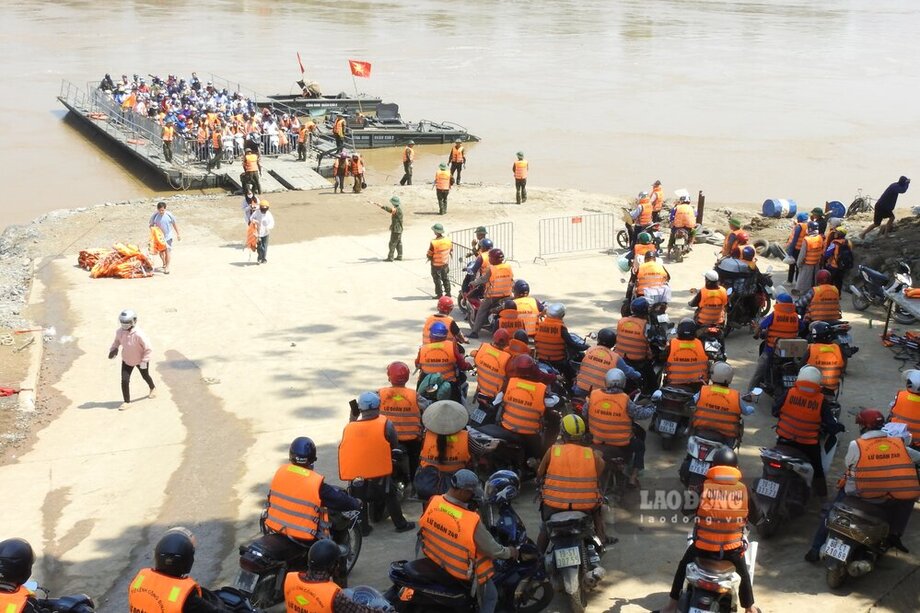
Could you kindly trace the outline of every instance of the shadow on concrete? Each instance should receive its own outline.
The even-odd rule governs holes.
[[[78,409],[106,409],[111,410],[118,409],[121,405],[123,401],[110,401],[106,402],[90,401],[77,406]]]

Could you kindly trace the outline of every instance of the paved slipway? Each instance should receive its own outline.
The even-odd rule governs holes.
[[[257,533],[257,520],[269,480],[295,435],[311,435],[319,446],[318,470],[336,484],[336,448],[348,413],[348,399],[386,384],[384,368],[390,360],[413,360],[423,318],[433,310],[432,285],[424,255],[432,222],[441,221],[450,229],[506,220],[515,221],[515,276],[528,279],[536,297],[566,302],[570,329],[583,334],[615,322],[624,287],[613,257],[595,252],[535,264],[537,219],[616,210],[610,197],[534,188],[525,207],[511,205],[509,187],[465,186],[451,195],[450,215],[434,217],[434,193],[424,185],[401,189],[406,211],[405,262],[386,263],[387,217],[367,202],[388,200],[389,188],[372,188],[365,195],[289,194],[272,201],[277,223],[267,265],[258,267],[242,248],[243,226],[236,198],[174,203],[184,241],[177,246],[171,275],[142,280],[92,280],[74,265],[78,249],[145,237],[151,203],[104,207],[66,216],[41,228],[45,251],[31,296],[31,318],[74,338],[73,343],[46,345],[38,403],[56,417],[35,430],[27,444],[7,452],[0,474],[0,487],[7,493],[3,534],[28,537],[39,555],[35,577],[55,593],[85,591],[95,596],[101,611],[125,611],[127,582],[139,568],[150,563],[153,544],[167,527],[179,524],[193,528],[200,540],[194,575],[207,585],[227,584],[235,578],[236,546]],[[887,555],[873,574],[836,594],[828,594],[822,570],[801,560],[817,520],[815,505],[809,515],[789,523],[772,541],[761,543],[755,582],[758,603],[764,611],[905,611],[917,609],[918,555]],[[608,578],[590,598],[589,610],[628,612],[662,607],[689,528],[682,521],[651,524],[638,494],[608,516],[620,541],[604,558]],[[850,314],[861,351],[852,361],[843,396],[848,441],[855,434],[850,409],[887,405],[899,385],[896,363],[878,341],[879,326],[868,328],[870,314]],[[120,309],[133,307],[154,345],[153,374],[160,392],[154,400],[142,397],[120,413],[119,361],[105,359]],[[366,542],[351,582],[385,588],[388,561],[414,556],[414,539],[382,524]],[[670,266],[676,290],[671,314],[678,316],[713,260],[712,247],[700,245],[684,263]],[[766,397],[757,414],[747,419],[741,462],[748,482],[759,472],[758,448],[774,441]],[[648,491],[673,488],[683,451],[664,452],[651,434],[643,486]],[[757,347],[747,334],[730,338],[727,348],[740,385],[748,378]],[[516,502],[534,536],[539,525],[530,484]],[[906,543],[920,552],[916,527]],[[410,502],[406,513],[417,519],[419,506]],[[135,395],[145,387],[135,375]]]

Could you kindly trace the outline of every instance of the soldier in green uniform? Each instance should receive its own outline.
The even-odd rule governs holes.
[[[390,206],[382,205],[376,205],[391,215],[389,249],[386,261],[393,261],[395,252],[397,261],[403,260],[402,253],[403,253],[401,236],[403,231],[403,214],[399,197],[393,196],[390,200]]]

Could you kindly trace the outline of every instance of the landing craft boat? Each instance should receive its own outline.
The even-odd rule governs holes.
[[[344,92],[334,96],[328,95],[317,97],[304,97],[299,94],[280,94],[268,95],[266,100],[262,100],[257,103],[260,107],[268,107],[281,112],[294,112],[308,114],[312,117],[318,117],[339,112],[348,113],[375,113],[378,106],[382,102],[382,98],[370,97],[348,97]]]

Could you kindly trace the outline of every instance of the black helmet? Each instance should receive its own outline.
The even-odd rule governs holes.
[[[337,564],[341,556],[341,552],[338,545],[330,539],[321,539],[314,543],[310,548],[308,556],[309,570],[315,572],[322,572],[332,575]]]
[[[512,290],[515,297],[520,297],[529,295],[530,290],[527,280],[519,279],[514,282]]]
[[[502,304],[502,310],[517,310],[517,305],[515,301],[511,299],[505,299]]]
[[[691,318],[682,318],[677,326],[677,335],[679,339],[686,340],[694,338],[697,330],[697,325]]]
[[[316,446],[311,438],[302,436],[294,439],[291,444],[289,450],[289,459],[291,463],[300,466],[308,467],[315,463],[317,457],[316,450]]]
[[[0,581],[18,586],[25,583],[31,575],[34,558],[33,550],[28,542],[20,538],[12,538],[0,541]]]
[[[616,332],[614,328],[602,328],[597,335],[597,344],[607,348],[611,348],[615,345],[617,337],[616,336]]]
[[[156,546],[154,554],[155,560],[155,570],[160,573],[175,577],[182,577],[188,575],[194,563],[195,546],[193,534],[185,528],[177,527],[169,530],[161,537]]]
[[[738,461],[736,454],[733,450],[726,448],[721,448],[714,455],[712,463],[712,466],[724,466],[737,467]]]
[[[643,297],[641,297],[633,300],[630,305],[630,311],[633,316],[646,317],[648,314],[649,308],[649,304],[648,300]]]
[[[812,342],[823,343],[831,343],[833,335],[833,330],[830,325],[822,321],[818,321],[810,324],[810,337]]]

